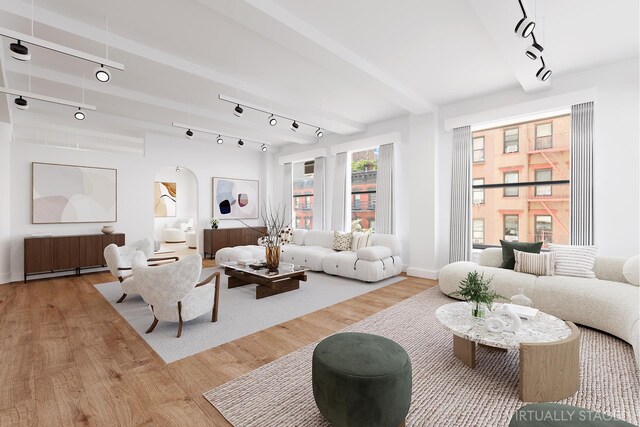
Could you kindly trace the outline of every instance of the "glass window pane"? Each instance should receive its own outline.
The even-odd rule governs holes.
[[[536,125],[536,137],[550,136],[552,133],[552,124],[550,123],[542,123],[544,124],[540,124]]]
[[[474,219],[473,222],[473,243],[476,244],[483,244],[484,242],[484,220],[482,219]]]
[[[552,169],[543,169],[541,170],[535,170],[535,181],[552,181]],[[552,186],[550,185],[535,186],[535,195],[539,197],[546,196],[552,196]]]
[[[308,161],[306,162],[300,162],[292,164],[293,194],[293,200],[294,220],[292,223],[295,228],[302,229],[313,229],[313,191],[314,187],[313,180],[314,161]]]
[[[476,150],[480,150],[484,148],[484,137],[476,137],[478,138],[473,138],[473,149]]]
[[[379,148],[351,153],[351,211],[352,231],[375,231],[375,203],[378,159]]]
[[[504,183],[519,183],[519,172],[505,172],[504,175]],[[505,187],[503,194],[506,197],[519,197],[519,187]]]

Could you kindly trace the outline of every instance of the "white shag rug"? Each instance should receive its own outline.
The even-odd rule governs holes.
[[[378,334],[394,340],[404,347],[411,359],[413,371],[413,387],[412,402],[406,421],[406,426],[507,426],[511,417],[517,409],[525,404],[518,399],[518,351],[500,352],[478,346],[477,367],[471,370],[452,354],[452,333],[437,322],[434,313],[436,308],[453,300],[442,294],[437,288],[432,288],[386,309],[343,330]],[[312,392],[311,371],[312,354],[317,342],[302,348],[208,392],[203,395],[234,427],[257,426],[329,426],[315,405]],[[635,363],[632,347],[621,339],[587,328],[581,328],[581,386],[574,396],[560,402],[606,413],[634,424],[639,422],[640,408],[638,368]]]
[[[217,270],[221,271],[220,305],[217,322],[211,323],[211,312],[183,324],[182,338],[176,338],[177,330],[177,323],[160,321],[152,333],[145,333],[154,318],[148,306],[139,295],[130,295],[121,303],[115,304],[122,294],[121,288],[118,282],[105,283],[96,285],[97,289],[167,364],[270,327],[400,281],[403,277],[398,276],[375,283],[369,283],[313,272],[307,272],[308,282],[300,282],[300,289],[256,300],[254,284],[231,289],[227,289],[227,277],[221,268],[203,268],[202,279]]]

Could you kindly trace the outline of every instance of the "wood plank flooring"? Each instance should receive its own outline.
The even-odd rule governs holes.
[[[202,393],[427,289],[435,285],[434,281],[407,277],[402,281],[284,323],[170,364],[164,363],[145,342],[96,290],[93,285],[114,280],[109,273],[96,273],[82,276],[30,281],[26,284],[0,285],[0,426],[22,425],[53,426],[87,425],[92,426],[142,425],[219,426],[229,425],[219,412],[202,397]],[[213,261],[204,260],[205,267],[214,265]]]

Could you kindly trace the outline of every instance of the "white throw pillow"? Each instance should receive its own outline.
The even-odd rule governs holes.
[[[514,249],[515,264],[514,271],[531,274],[538,276],[554,276],[555,253],[551,252],[543,252],[538,254],[519,251]]]
[[[567,245],[549,244],[550,252],[555,254],[555,275],[568,276],[587,278],[596,278],[595,274],[593,270],[598,249],[597,246],[587,246]]]
[[[353,233],[353,237],[351,247],[351,251],[356,252],[360,249],[371,246],[372,238],[372,233],[355,232],[357,233]]]
[[[640,286],[640,254],[631,258],[626,261],[623,267],[623,274],[626,280],[631,284],[636,286]]]
[[[352,243],[352,232],[343,233],[336,231],[334,233],[333,249],[339,251],[350,251]]]

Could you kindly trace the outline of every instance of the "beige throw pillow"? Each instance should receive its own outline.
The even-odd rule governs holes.
[[[538,276],[550,276],[554,275],[555,259],[555,254],[550,252],[545,252],[537,254],[514,250],[515,264],[514,271],[519,272],[537,275]]]
[[[351,251],[352,239],[353,236],[351,232],[343,233],[336,231],[334,233],[333,249],[339,251]]]
[[[356,252],[360,249],[371,246],[372,237],[373,238],[371,233],[356,232],[353,235],[351,247],[351,251]]]

